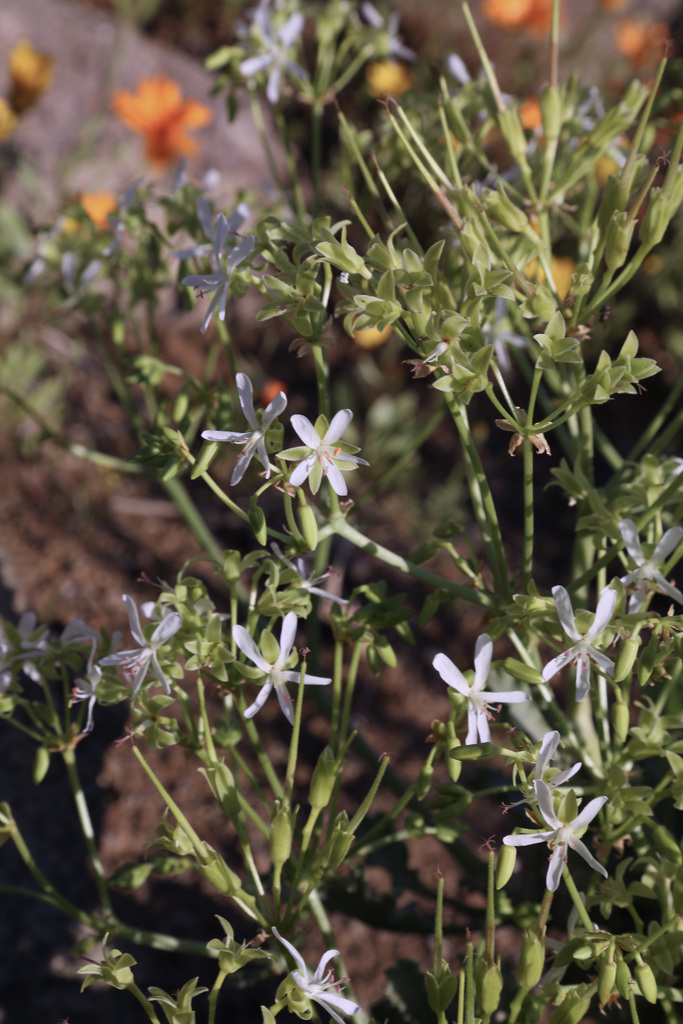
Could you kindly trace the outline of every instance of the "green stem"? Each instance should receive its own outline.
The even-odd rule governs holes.
[[[579,917],[587,932],[593,934],[593,926],[582,899],[567,867],[565,863],[563,870],[563,878],[567,887]]]
[[[159,1020],[152,1005],[135,983],[131,982],[126,988],[126,991],[130,992],[137,1000],[143,1008],[152,1024],[159,1024]]]
[[[209,1002],[209,1017],[208,1024],[215,1024],[216,1014],[216,1006],[219,993],[227,976],[227,972],[219,970],[216,979],[209,995],[208,1004]]]
[[[61,753],[66,768],[78,815],[88,852],[102,909],[106,919],[112,914],[112,907],[104,872],[96,842],[92,822],[78,773],[74,750],[67,746]]]
[[[177,476],[162,482],[167,493],[174,503],[192,532],[206,553],[221,566],[223,561],[223,550],[214,537],[200,514],[181,480]]]
[[[297,693],[294,721],[290,743],[283,798],[286,804],[291,804],[294,781],[294,775],[296,767],[303,705],[304,683],[307,665],[304,657],[301,664],[299,683]]]

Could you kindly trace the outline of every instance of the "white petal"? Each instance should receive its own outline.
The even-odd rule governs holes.
[[[503,844],[509,846],[520,847],[524,847],[537,844],[546,841],[556,834],[554,830],[545,832],[507,836],[503,838]]]
[[[273,63],[274,57],[270,54],[266,54],[248,58],[239,65],[239,72],[246,77],[250,77],[264,70]]]
[[[293,612],[289,612],[284,617],[281,630],[280,641],[280,653],[276,663],[276,668],[282,668],[287,660],[294,644],[297,626],[297,615]]]
[[[575,775],[582,768],[582,762],[576,762],[571,768],[561,771],[554,775],[550,781],[551,788],[555,788],[562,785]]]
[[[253,450],[248,453],[244,449],[239,455],[232,474],[230,484],[233,486],[240,482],[244,475],[253,457]]]
[[[251,254],[255,244],[255,236],[250,235],[240,241],[228,255],[226,261],[226,267],[229,274],[244,260]]]
[[[217,264],[219,263],[224,245],[229,232],[228,223],[223,213],[219,213],[216,219],[214,237],[214,256]]]
[[[570,827],[573,832],[579,831],[584,828],[594,819],[606,802],[608,798],[607,796],[600,796],[592,800],[585,806],[571,823]]]
[[[306,674],[303,681],[305,685],[329,685],[332,680],[328,677],[322,677]],[[300,673],[297,671],[291,670],[293,671],[286,671],[281,673],[282,677],[289,682],[296,683],[298,684],[300,679]]]
[[[487,679],[491,663],[493,644],[489,634],[482,634],[477,640],[475,648],[475,655],[474,659],[475,671],[475,679],[473,689],[477,691],[482,690]]]
[[[209,430],[204,430],[201,435],[205,440],[244,444],[251,440],[254,432],[215,431]]]
[[[485,699],[491,704],[500,703],[504,704],[519,703],[530,701],[530,696],[521,691],[479,691],[479,696]]]
[[[462,696],[469,697],[471,691],[469,685],[460,671],[448,657],[444,654],[437,654],[433,660],[432,664],[441,677],[444,682],[458,691]]]
[[[554,730],[548,732],[544,735],[534,771],[534,778],[542,779],[543,773],[549,761],[555,754],[559,744],[560,736],[558,731]]]
[[[305,459],[296,466],[291,475],[289,481],[292,486],[297,487],[301,486],[309,476],[316,462],[316,455],[312,454]]]
[[[269,75],[266,91],[266,95],[269,102],[274,105],[279,101],[280,89],[280,85],[282,70],[279,64],[275,63]]]
[[[487,713],[486,710],[479,708],[476,712],[476,718],[479,736],[479,741],[482,743],[486,743],[491,741],[491,736]]]
[[[542,674],[543,680],[547,682],[555,676],[563,667],[571,662],[576,655],[576,647],[573,647],[552,659],[544,668]]]
[[[262,708],[272,688],[272,683],[269,679],[261,688],[254,702],[245,710],[244,714],[245,718],[250,719]]]
[[[315,450],[320,446],[321,440],[313,425],[307,417],[299,414],[295,414],[290,418],[291,425],[303,443],[308,447]]]
[[[565,632],[572,640],[577,641],[581,638],[576,628],[574,615],[570,597],[566,589],[561,586],[556,586],[552,588],[552,594],[554,599],[559,620]]]
[[[152,652],[151,665],[154,674],[165,690],[166,694],[170,695],[171,691],[171,687],[157,659],[156,653]]]
[[[596,611],[593,623],[586,634],[585,638],[590,642],[598,638],[612,619],[617,598],[617,594],[615,590],[608,588],[601,594]]]
[[[302,12],[296,10],[290,17],[279,32],[279,38],[281,43],[284,48],[288,48],[292,46],[301,33],[304,23],[304,16]]]
[[[331,959],[339,955],[339,950],[332,949],[325,952],[322,957],[311,980],[314,983],[319,983],[323,981],[325,977],[327,965]]]
[[[480,712],[471,703],[468,707],[468,733],[465,741],[465,745],[473,745],[479,743],[480,725],[479,718]],[[486,722],[485,713],[483,713],[487,729],[488,725]],[[482,736],[482,743],[487,741]],[[490,732],[489,737],[490,740]]]
[[[613,661],[608,658],[608,657],[591,646],[589,646],[587,650],[588,655],[592,658],[601,669],[604,672],[611,677],[613,676],[615,666]]]
[[[655,564],[659,564],[666,560],[674,551],[683,538],[683,527],[673,527],[664,534],[657,544],[650,561]]]
[[[251,636],[243,626],[239,625],[232,626],[232,636],[237,646],[258,668],[267,673],[270,673],[271,667],[265,660],[260,652]]]
[[[182,616],[176,612],[171,612],[163,617],[161,621],[154,631],[151,638],[151,645],[156,648],[165,642],[181,628],[183,621]]]
[[[332,462],[327,464],[325,473],[332,488],[338,496],[347,496],[348,490],[346,482],[339,468]]]
[[[323,444],[332,444],[341,438],[353,417],[353,412],[349,409],[343,409],[335,414],[323,438]]]
[[[577,702],[583,701],[588,695],[590,691],[590,661],[587,654],[583,653],[578,656],[576,665],[575,688],[575,698]]]
[[[604,877],[608,877],[608,872],[595,858],[580,839],[575,836],[570,841],[569,845],[595,870],[601,873]]]
[[[653,574],[653,581],[657,586],[660,591],[679,603],[683,603],[683,593],[671,584],[656,570]]]
[[[311,998],[322,1006],[339,1022],[340,1018],[334,1011],[333,1007],[338,1010],[347,1015],[353,1015],[359,1012],[360,1007],[351,1000],[337,994],[331,991],[327,991],[323,993],[314,995]]]
[[[307,971],[305,963],[299,951],[287,940],[283,938],[274,926],[271,930],[278,940],[288,951],[299,967],[300,971],[307,977]]]
[[[551,791],[548,785],[542,780],[535,779],[534,782],[534,789],[539,808],[544,819],[549,825],[556,829],[562,827],[556,815],[554,810]]]
[[[634,522],[628,519],[619,522],[619,530],[628,552],[637,565],[641,565],[645,559],[643,554],[639,535]]]
[[[295,716],[292,701],[285,686],[283,685],[276,686],[276,693],[279,704],[282,711],[290,724],[293,726]]]
[[[551,857],[546,877],[546,888],[553,892],[558,889],[565,861],[566,853],[565,847],[558,844],[554,850]]]
[[[143,647],[147,646],[147,641],[144,636],[141,629],[138,611],[136,604],[129,595],[123,595],[123,600],[126,606],[128,614],[130,631],[135,640]]]
[[[283,412],[287,405],[287,397],[284,392],[280,391],[271,402],[267,405],[262,418],[262,430],[264,433],[275,419]]]
[[[247,375],[243,373],[236,373],[236,382],[239,402],[245,417],[253,431],[258,431],[259,427],[255,415],[253,401],[253,387],[251,381]]]

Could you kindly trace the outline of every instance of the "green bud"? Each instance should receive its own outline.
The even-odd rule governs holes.
[[[293,834],[293,815],[291,809],[283,804],[278,799],[275,803],[275,811],[271,819],[270,836],[270,852],[273,865],[279,868],[286,863],[291,853]]]
[[[447,732],[447,746],[445,754],[445,760],[448,773],[452,782],[458,783],[462,770],[462,762],[450,756],[452,750],[462,745],[455,731],[455,726],[453,722],[449,720],[446,726]]]
[[[652,828],[652,838],[657,849],[661,854],[666,859],[677,865],[683,864],[683,854],[679,845],[664,825],[658,824]]]
[[[626,742],[628,735],[630,720],[630,714],[628,706],[619,698],[612,704],[611,715],[612,726],[616,737],[622,745]]]
[[[545,957],[545,928],[543,932],[543,938],[539,937],[535,929],[530,928],[526,930],[523,937],[520,957],[515,974],[516,978],[520,985],[530,988],[535,987],[539,982],[543,972]],[[515,849],[513,848],[503,847],[503,849]]]
[[[478,1001],[484,1013],[490,1015],[498,1008],[503,985],[503,979],[500,964],[496,963],[487,968],[482,974],[478,988]]]
[[[564,108],[564,100],[561,88],[557,85],[547,85],[541,90],[540,101],[544,136],[548,140],[555,140],[559,137],[563,122]]]
[[[297,522],[302,535],[310,551],[314,552],[318,544],[318,525],[314,510],[309,506],[305,499],[300,500],[297,509]]]
[[[32,776],[34,785],[39,785],[43,780],[50,766],[50,752],[44,745],[37,748],[34,760]]]
[[[639,635],[635,635],[627,638],[622,644],[616,662],[615,667],[614,678],[615,682],[621,682],[630,676],[638,654],[641,643],[641,639]]]
[[[570,992],[559,1006],[552,1013],[550,1019],[550,1024],[580,1024],[588,1010],[590,1006],[591,996],[582,995],[578,989]]]
[[[610,943],[607,956],[601,963],[598,975],[598,997],[601,1005],[605,1005],[609,1001],[615,986],[617,971],[617,963],[614,954],[614,944]]]
[[[662,240],[672,217],[675,212],[675,207],[672,211],[668,198],[660,188],[652,188],[649,195],[649,203],[647,211],[640,226],[639,233],[641,244],[650,249],[659,244]]]
[[[529,222],[527,216],[521,209],[514,205],[502,187],[497,190],[486,190],[482,200],[487,215],[514,233],[523,233],[529,229]]]
[[[354,839],[354,833],[348,830],[348,815],[343,811],[337,816],[333,832],[323,848],[321,858],[322,864],[327,867],[336,868],[342,864],[349,850]]]
[[[450,970],[446,967],[447,974],[442,972],[439,978],[429,971],[425,976],[425,986],[427,993],[428,1004],[434,1013],[440,1016],[445,1013],[456,993],[458,985],[458,977],[450,974]]]
[[[206,441],[202,447],[196,461],[192,467],[190,476],[193,480],[207,472],[216,456],[220,446],[219,442]]]
[[[497,113],[498,126],[512,156],[518,161],[526,159],[527,140],[517,110],[508,106],[506,109]]]
[[[187,412],[189,407],[189,399],[186,391],[183,391],[178,392],[175,398],[172,409],[172,418],[173,422],[177,423],[183,419]]]
[[[629,211],[616,211],[610,219],[605,235],[605,246],[604,255],[608,270],[612,273],[624,264],[627,257],[636,221],[630,215]]]
[[[654,667],[659,644],[659,640],[654,634],[640,656],[638,663],[637,674],[638,685],[642,687],[648,683],[652,674]]]
[[[444,104],[444,108],[447,124],[449,129],[453,135],[460,143],[465,144],[471,142],[471,133],[458,104],[457,98],[451,96]]]
[[[416,788],[417,799],[421,800],[426,797],[430,789],[434,773],[434,768],[432,763],[426,763],[422,768],[418,777]]]
[[[616,174],[608,178],[598,216],[598,227],[603,236],[606,232],[610,221],[614,213],[626,210],[630,192],[628,186],[621,181],[620,175]]]
[[[239,552],[235,550],[229,550],[224,553],[223,571],[227,584],[237,583],[241,575],[241,557]]]
[[[517,848],[513,846],[502,845],[498,853],[496,865],[496,874],[495,885],[498,890],[504,887],[512,876],[516,862],[517,854]]]
[[[650,966],[642,960],[642,957],[636,957],[635,977],[643,997],[651,1004],[655,1004],[658,998],[657,983],[653,972]]]
[[[233,822],[240,814],[240,807],[234,777],[230,769],[223,761],[208,767],[199,769],[200,773],[204,775],[208,782],[213,794],[226,816]]]
[[[558,819],[562,822],[572,822],[578,816],[578,806],[575,791],[571,788],[563,798],[557,812]]]
[[[509,657],[505,659],[504,666],[505,671],[516,679],[523,682],[533,685],[537,685],[543,682],[541,672],[513,658]]]
[[[326,807],[330,799],[337,775],[335,758],[331,748],[327,746],[320,755],[312,775],[309,792],[309,802],[312,808],[321,808]]]
[[[628,1000],[631,993],[631,973],[629,967],[621,956],[617,961],[616,984],[617,989],[623,999]]]
[[[250,502],[249,521],[257,541],[263,547],[267,542],[267,526],[264,512],[258,504],[256,496],[253,496]]]
[[[112,321],[111,328],[112,339],[115,345],[120,346],[124,344],[126,337],[126,323],[124,317],[118,316]]]

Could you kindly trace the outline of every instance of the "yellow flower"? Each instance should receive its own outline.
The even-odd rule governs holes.
[[[8,103],[4,98],[0,97],[0,142],[10,137],[16,128],[18,122],[18,118]]]
[[[21,113],[34,105],[47,87],[51,84],[54,70],[54,62],[49,54],[36,51],[29,40],[23,39],[18,42],[10,53],[9,62],[10,90],[9,104],[16,113]]]
[[[384,59],[368,64],[365,70],[365,74],[368,90],[373,97],[380,98],[389,95],[396,98],[413,86],[412,73],[406,64],[390,59]]]
[[[80,196],[80,203],[90,219],[96,227],[102,230],[106,230],[111,228],[107,217],[116,210],[118,205],[116,197],[111,192],[99,192],[95,193],[82,193]]]
[[[161,73],[153,77],[139,80],[136,94],[119,89],[115,92],[112,103],[115,114],[128,128],[144,136],[146,157],[154,167],[164,167],[180,155],[191,157],[198,155],[198,147],[187,132],[207,125],[214,116],[210,108],[192,99],[183,100],[179,83]]]
[[[553,0],[484,0],[482,7],[482,12],[489,21],[498,27],[511,32],[522,30],[534,32],[544,32],[550,28],[552,17]]]
[[[621,18],[614,26],[615,39],[618,51],[634,66],[638,68],[656,63],[663,56],[666,45],[670,38],[668,26],[663,22],[650,22],[642,20],[637,21],[630,18]]]
[[[561,257],[553,255],[551,259],[551,271],[558,295],[563,301],[570,290],[572,276],[576,267],[576,261],[571,257]],[[526,276],[530,279],[535,279],[544,284],[546,279],[544,269],[540,267],[537,259],[532,259],[524,268]]]
[[[353,332],[353,338],[356,344],[363,349],[370,350],[380,346],[386,342],[391,336],[393,332],[393,325],[389,324],[381,331],[376,328],[372,328],[361,330],[357,330]]]

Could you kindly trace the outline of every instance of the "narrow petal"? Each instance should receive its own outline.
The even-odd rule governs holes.
[[[269,679],[261,688],[254,702],[245,710],[244,714],[245,718],[251,719],[263,706],[272,688],[272,683]]]
[[[592,658],[601,669],[604,672],[611,677],[613,676],[615,666],[614,662],[605,655],[590,645],[587,649],[588,656]]]
[[[306,674],[303,681],[305,685],[329,685],[332,680],[328,677],[322,677]],[[298,683],[300,679],[300,674],[298,671],[292,670],[290,671],[286,671],[281,673],[282,678],[289,682]]]
[[[219,213],[216,219],[215,225],[214,242],[214,256],[217,264],[219,263],[224,245],[229,232],[228,223],[223,213]]]
[[[569,595],[566,589],[561,586],[556,586],[552,588],[552,594],[554,599],[559,620],[565,632],[572,640],[577,641],[581,639],[575,625],[573,609]]]
[[[243,373],[236,373],[236,382],[239,402],[246,419],[253,431],[258,431],[259,429],[254,410],[253,399],[253,387],[251,381],[247,375]]]
[[[468,707],[468,733],[465,741],[465,745],[473,745],[479,742],[480,725],[479,718],[480,712],[471,703]],[[482,742],[488,741],[482,738]],[[488,728],[487,722],[485,727]],[[484,714],[484,722],[485,720],[485,712]],[[490,740],[490,732],[489,737]]]
[[[171,686],[161,667],[157,658],[156,653],[152,653],[151,662],[151,666],[154,674],[165,690],[166,694],[171,695]]]
[[[213,441],[234,443],[239,444],[246,444],[253,436],[252,432],[217,431],[209,430],[204,430],[201,435],[204,439]]]
[[[581,839],[574,836],[571,840],[569,844],[592,868],[600,873],[605,877],[608,877],[608,873],[604,866],[600,864],[590,852]]]
[[[441,677],[444,682],[458,691],[462,696],[469,697],[471,691],[469,685],[460,671],[448,657],[444,654],[437,654],[433,660],[432,664]]]
[[[302,12],[295,11],[280,30],[279,37],[281,44],[284,48],[290,48],[302,32],[304,21],[304,16]]]
[[[550,760],[555,754],[559,744],[560,736],[558,731],[554,730],[548,732],[544,735],[534,771],[534,778],[542,779],[543,773]]]
[[[619,530],[628,552],[637,565],[642,565],[645,559],[643,554],[639,535],[634,522],[628,519],[619,522]]]
[[[582,762],[576,762],[571,768],[561,771],[554,775],[550,781],[551,788],[555,788],[565,783],[577,773],[582,768]]]
[[[545,832],[537,833],[514,835],[510,835],[503,838],[503,844],[509,846],[520,847],[524,847],[537,844],[546,841],[556,834],[554,830]]]
[[[220,301],[221,295],[221,291],[216,291],[212,298],[206,313],[204,320],[200,329],[201,333],[206,333],[206,331],[213,315]]]
[[[566,848],[562,845],[558,844],[552,854],[548,868],[546,878],[546,885],[547,889],[553,892],[558,889],[566,856]]]
[[[147,642],[143,634],[141,629],[138,611],[136,604],[129,595],[123,595],[123,600],[127,609],[129,620],[129,629],[136,642],[143,646],[147,646]]]
[[[294,643],[297,626],[297,615],[293,612],[288,612],[283,619],[280,638],[280,653],[276,663],[276,668],[282,668],[288,659]]]
[[[244,475],[250,463],[253,456],[253,451],[248,453],[244,450],[239,453],[231,478],[231,486],[233,486],[240,482]]]
[[[683,594],[679,589],[675,587],[666,580],[660,572],[656,571],[653,574],[653,581],[657,586],[660,591],[679,603],[683,603]]]
[[[271,930],[281,944],[285,947],[297,964],[300,970],[307,979],[307,972],[306,965],[299,951],[287,940],[282,937],[277,929],[274,926]]]
[[[543,680],[547,682],[555,676],[563,667],[571,662],[576,656],[576,647],[573,647],[552,659],[544,668],[542,674]]]
[[[343,409],[336,413],[331,422],[323,438],[323,444],[331,444],[340,439],[354,416],[350,409]]]
[[[575,698],[577,702],[583,701],[588,695],[590,691],[590,662],[589,658],[586,654],[582,653],[577,660],[576,667],[575,686],[576,694]]]
[[[593,622],[586,634],[585,639],[591,642],[599,637],[612,619],[617,598],[617,592],[611,588],[607,588],[603,592],[600,597]]]
[[[527,694],[521,691],[480,691],[478,694],[492,704],[499,703],[507,704],[528,702],[531,698]]]
[[[592,800],[585,806],[571,823],[570,827],[573,832],[579,831],[587,827],[589,823],[593,820],[607,801],[608,796],[600,796]]]
[[[151,638],[151,645],[157,647],[164,643],[180,629],[183,623],[183,618],[178,612],[171,612],[163,617],[161,621],[154,631]]]
[[[321,440],[313,425],[307,417],[299,414],[295,414],[290,418],[291,425],[303,443],[308,447],[315,450],[320,446]]]
[[[336,464],[332,462],[327,465],[326,473],[325,473],[332,488],[338,496],[346,496],[348,492],[347,484],[340,470]]]
[[[674,551],[683,538],[683,527],[673,527],[667,531],[658,542],[650,559],[653,564],[659,564],[666,560]]]
[[[266,89],[266,95],[269,102],[274,105],[279,101],[280,89],[280,85],[282,70],[280,64],[274,63],[270,72]]]
[[[246,77],[251,77],[259,73],[264,70],[272,64],[274,59],[273,55],[269,54],[264,54],[245,59],[239,66],[240,73]]]
[[[474,660],[475,670],[475,679],[473,689],[478,691],[482,690],[486,682],[490,668],[492,654],[493,644],[489,635],[485,633],[478,638],[476,643]]]
[[[232,636],[237,646],[258,668],[267,673],[270,673],[271,667],[265,660],[260,652],[251,636],[243,626],[235,625],[232,629]]]
[[[325,977],[327,966],[330,960],[339,955],[339,950],[332,949],[325,952],[322,957],[311,980],[314,983],[318,983],[323,982]]]
[[[240,241],[228,255],[226,261],[226,267],[229,275],[243,260],[247,259],[253,250],[255,243],[255,236],[250,235]]]
[[[318,995],[313,995],[311,998],[325,1009],[338,1021],[340,1019],[333,1010],[333,1007],[345,1015],[352,1016],[359,1012],[360,1007],[351,1000],[337,994],[332,991],[327,991]]]
[[[545,821],[555,829],[560,828],[561,824],[556,816],[553,805],[551,791],[548,785],[542,780],[535,779],[534,782],[534,789],[539,808]]]
[[[287,406],[287,398],[284,392],[280,391],[271,402],[267,405],[262,418],[262,430],[264,433],[275,419],[280,416]]]
[[[476,711],[476,718],[479,737],[479,742],[484,743],[491,741],[491,736],[487,713],[485,709],[478,708]]]
[[[309,456],[295,467],[290,477],[289,481],[292,486],[297,487],[301,486],[309,476],[316,462],[316,456],[314,454]]]
[[[294,726],[294,711],[292,701],[286,688],[283,684],[276,687],[276,694],[281,709],[291,726]]]

